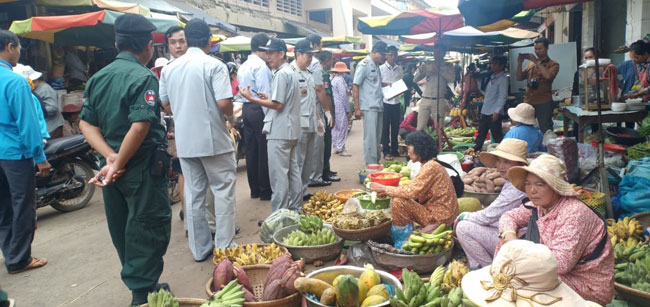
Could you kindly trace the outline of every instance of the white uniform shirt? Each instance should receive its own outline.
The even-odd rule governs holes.
[[[234,151],[234,144],[226,128],[224,116],[218,107],[217,100],[232,98],[232,91],[227,67],[221,61],[206,54],[200,49],[195,47],[190,47],[184,55],[178,58],[162,69],[159,90],[162,101],[170,103],[175,123],[175,137],[178,157],[184,158],[213,156]]]
[[[403,73],[401,66],[396,64],[391,66],[386,62],[380,66],[381,77],[383,83],[387,83],[391,84],[398,81],[402,79]],[[387,104],[395,105],[400,103],[399,95],[389,99],[384,98],[383,102]]]

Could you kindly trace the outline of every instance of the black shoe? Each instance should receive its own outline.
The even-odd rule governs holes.
[[[330,176],[334,175],[338,175],[339,174],[335,171],[331,171],[329,172]]]
[[[237,226],[235,228],[235,234],[239,234],[240,232],[240,228],[241,227]]]
[[[315,183],[311,183],[307,185],[310,187],[322,187],[331,185],[333,183],[330,181],[325,181],[326,180],[319,182]]]
[[[179,216],[181,221],[185,220],[184,219],[184,213],[181,209],[181,211],[179,211]]]
[[[271,194],[261,194],[260,196],[260,200],[265,201],[270,201],[271,199]]]
[[[303,197],[303,201],[309,201],[313,195],[312,194],[308,194]]]
[[[253,199],[261,197],[260,196],[260,194],[258,193],[251,193],[250,197]]]
[[[259,220],[258,223],[258,227],[261,227],[263,225],[264,221],[263,220]]]
[[[334,175],[329,174],[331,175],[327,176],[325,176],[322,178],[326,181],[335,182],[340,182],[341,180],[338,176]]]

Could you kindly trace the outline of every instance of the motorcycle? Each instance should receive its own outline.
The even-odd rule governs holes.
[[[86,207],[94,195],[95,186],[87,183],[94,175],[93,170],[99,170],[99,160],[91,153],[91,147],[80,133],[79,135],[70,136],[54,139],[46,143],[44,150],[47,159],[51,166],[50,174],[45,177],[36,177],[36,198],[37,208],[51,206],[58,211],[67,212],[74,211]]]

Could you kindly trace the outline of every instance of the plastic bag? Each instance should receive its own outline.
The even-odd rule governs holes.
[[[548,153],[562,160],[567,168],[567,178],[569,182],[575,182],[579,175],[579,171],[578,164],[579,154],[578,145],[576,139],[572,137],[566,138],[559,138],[551,139],[546,143],[546,135],[545,137],[545,145]]]
[[[263,242],[268,243],[272,243],[275,232],[282,228],[289,226],[298,224],[300,220],[300,215],[293,210],[283,209],[279,209],[267,217],[263,222],[260,228],[260,238]]]
[[[358,243],[349,247],[347,254],[348,261],[347,265],[351,265],[355,266],[362,267],[366,264],[371,264],[375,267],[379,267],[375,262],[370,249],[366,244],[362,243]]]
[[[408,224],[405,226],[394,226],[396,225],[391,226],[391,233],[393,240],[393,246],[398,249],[401,249],[402,245],[407,241],[414,228],[412,224]]]

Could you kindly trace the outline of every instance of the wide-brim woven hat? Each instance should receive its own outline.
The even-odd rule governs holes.
[[[567,169],[563,162],[558,158],[549,154],[543,154],[531,162],[529,166],[523,167],[518,166],[511,168],[508,172],[508,177],[511,183],[518,189],[525,192],[525,183],[528,173],[531,173],[539,177],[555,191],[563,196],[577,196],[578,194],[566,178]]]
[[[330,70],[331,72],[344,73],[350,72],[350,71],[347,66],[344,62],[336,62],[333,68]]]
[[[499,157],[510,161],[517,162],[521,162],[528,165],[527,158],[527,150],[528,146],[527,142],[522,140],[511,138],[507,138],[502,141],[493,152],[482,152],[480,155],[480,159],[482,163],[488,167],[492,168],[496,167],[496,162]]]
[[[478,270],[467,273],[463,278],[461,284],[462,290],[473,303],[479,306],[510,307],[524,306],[543,307],[591,307],[600,305],[584,299],[570,287],[559,280],[557,272],[557,260],[548,247],[525,240],[513,240],[503,245],[491,265]]]
[[[535,110],[533,106],[529,104],[525,103],[521,103],[514,108],[508,109],[508,114],[511,119],[517,122],[529,125],[535,125],[536,123]]]

